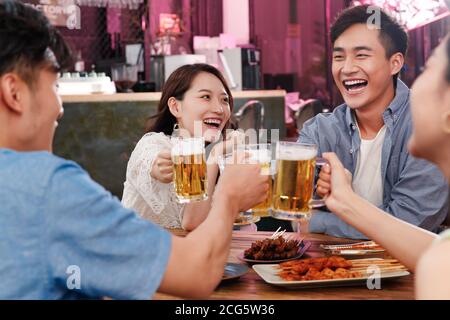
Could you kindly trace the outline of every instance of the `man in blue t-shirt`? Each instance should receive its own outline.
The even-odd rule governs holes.
[[[197,229],[184,238],[178,238],[150,222],[140,219],[133,211],[123,208],[118,200],[91,179],[76,163],[52,155],[52,142],[58,118],[62,115],[61,101],[57,94],[57,76],[59,71],[70,65],[70,54],[62,38],[41,13],[29,6],[13,0],[1,0],[0,5],[0,299],[49,299],[100,298],[105,296],[118,299],[149,299],[157,291],[187,297],[204,297],[211,293],[220,281],[229,252],[233,221],[239,211],[250,208],[264,199],[268,186],[257,165],[230,165],[219,180],[208,217]]]

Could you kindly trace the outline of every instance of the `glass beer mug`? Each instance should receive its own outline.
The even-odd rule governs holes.
[[[239,226],[248,225],[260,221],[260,217],[258,216],[254,216],[252,212],[240,212],[234,222],[234,226]],[[218,157],[218,164],[221,175],[225,169],[226,164],[236,164],[237,162],[238,157],[238,153],[234,152],[236,153],[229,153],[222,155]]]
[[[316,165],[321,166],[327,163],[324,159],[317,158],[317,154],[318,150],[316,145],[306,144],[291,142],[277,142],[276,154],[277,165],[273,191],[272,208],[272,217],[284,220],[295,220],[310,219],[313,208],[321,207],[325,205],[324,199],[315,200],[313,198],[315,171]]]
[[[246,159],[252,163],[257,163],[261,165],[261,175],[267,176],[269,188],[266,200],[254,207],[247,211],[255,216],[264,217],[270,216],[270,212],[272,203],[272,189],[273,185],[272,180],[272,149],[270,144],[251,144],[247,145],[238,146],[238,150],[242,150],[248,153],[250,158]]]
[[[172,148],[171,153],[173,165],[175,193],[179,203],[187,203],[205,200],[208,198],[207,191],[207,169],[205,153],[205,143],[203,138],[186,138],[179,136],[181,137],[172,138]]]

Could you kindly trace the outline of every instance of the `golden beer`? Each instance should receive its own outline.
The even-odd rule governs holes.
[[[269,212],[271,208],[272,204],[272,193],[273,183],[272,176],[270,173],[270,163],[264,163],[266,164],[261,164],[261,168],[262,174],[266,173],[268,179],[269,187],[269,188],[266,200],[255,207],[249,210],[251,212],[256,216],[265,217],[270,216]]]
[[[178,202],[183,203],[187,203],[195,201],[199,201],[207,199],[207,168],[204,150],[204,143],[195,145],[193,147],[186,144],[190,142],[183,141],[172,149],[172,157],[174,177],[174,182],[175,190]]]
[[[271,158],[272,160],[271,145],[269,144],[250,144],[248,145],[242,145],[239,149],[243,150],[249,154],[249,158],[246,160],[250,163],[256,164],[260,164],[261,168],[261,175],[267,176],[269,188],[266,200],[254,207],[247,211],[255,216],[266,217],[270,216],[270,211],[272,204],[272,189],[273,185],[272,181]]]
[[[234,222],[234,226],[242,226],[251,224],[260,221],[260,217],[259,216],[255,216],[251,210],[247,211],[249,212],[240,212]],[[238,158],[237,153],[228,153],[218,157],[218,165],[221,175],[224,172],[226,165],[235,164],[239,163],[238,162]],[[269,163],[269,167],[270,169],[270,165]]]
[[[316,163],[317,147],[310,145],[304,145],[293,143],[282,143],[279,151],[277,155],[277,171],[274,184],[272,203],[273,217],[288,220],[296,220],[304,218],[310,218],[311,214],[311,201],[313,197],[315,169]]]

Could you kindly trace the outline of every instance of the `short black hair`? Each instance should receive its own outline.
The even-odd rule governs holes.
[[[334,46],[335,42],[347,29],[356,24],[367,24],[373,16],[374,12],[374,9],[380,12],[380,20],[379,39],[386,52],[386,58],[388,59],[397,53],[402,53],[404,57],[406,57],[408,46],[408,33],[402,25],[381,8],[376,6],[363,5],[352,7],[346,9],[339,14],[331,28],[330,33],[331,41]],[[394,80],[397,80],[398,74],[394,76]]]
[[[31,6],[15,0],[0,0],[0,76],[13,71],[17,72],[22,79],[31,87],[36,81],[36,72],[42,68],[49,67],[58,72],[71,67],[73,62],[72,56],[66,43],[58,31],[50,23],[43,13],[35,9]]]

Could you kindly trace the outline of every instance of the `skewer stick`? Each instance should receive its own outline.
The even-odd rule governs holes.
[[[395,267],[383,267],[378,269],[382,272],[391,271],[389,272],[396,271],[407,271],[407,267],[397,266]],[[352,268],[351,271],[365,271],[368,269],[366,268]]]
[[[351,260],[348,260],[355,263],[371,263],[371,262],[375,263],[379,262],[396,263],[401,263],[398,260],[394,259],[355,259]]]
[[[271,239],[275,238],[275,237],[280,229],[282,228],[280,227],[272,234]]]
[[[364,261],[360,262],[352,261],[353,266],[354,265],[375,264],[401,264],[400,262],[396,261],[386,261],[380,260],[382,261]]]

